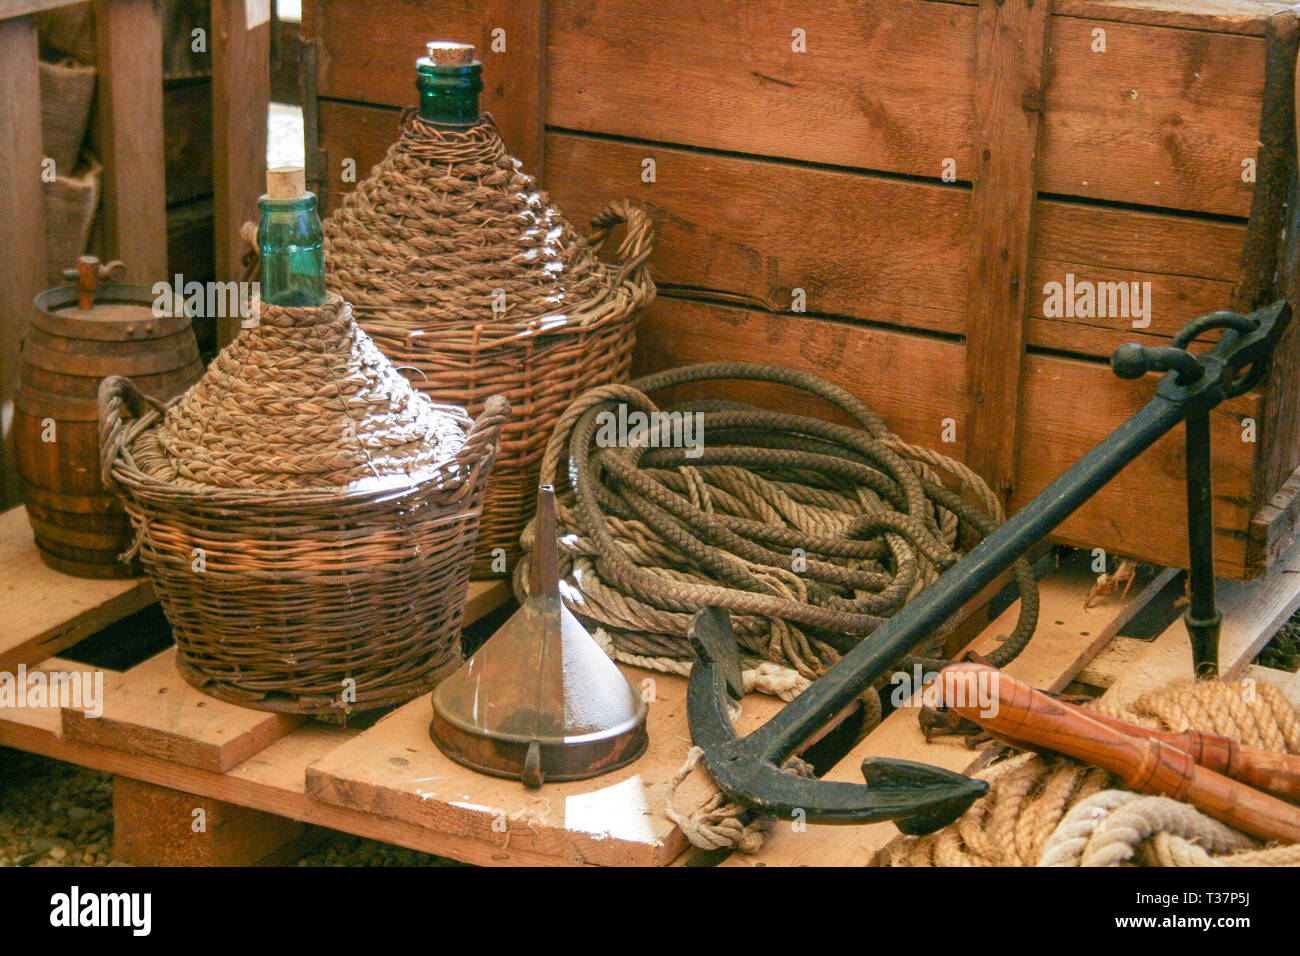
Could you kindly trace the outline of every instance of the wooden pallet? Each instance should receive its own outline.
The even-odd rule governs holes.
[[[15,671],[19,664],[35,666],[112,623],[154,603],[155,597],[147,578],[120,580],[81,579],[54,571],[40,561],[25,511],[20,507],[0,513],[0,566],[7,572],[0,584],[0,621],[5,622],[0,634],[0,671]]]
[[[513,782],[475,774],[444,758],[427,739],[428,696],[399,708],[367,730],[350,729],[252,711],[203,696],[177,677],[169,650],[122,673],[107,675],[103,717],[57,708],[0,710],[0,743],[115,774],[116,851],[123,860],[159,864],[241,864],[286,857],[310,823],[480,865],[661,865],[688,862],[693,853],[663,810],[664,786],[685,760],[689,746],[684,679],[627,668],[628,679],[652,692],[649,752],[632,766],[597,779],[528,790]],[[1107,693],[1124,698],[1191,673],[1190,650],[1180,621],[1135,654],[1114,636],[1175,574],[1161,570],[1126,598],[1114,594],[1090,609],[1083,606],[1093,576],[1076,566],[1049,573],[1041,582],[1042,610],[1038,634],[1008,670],[1038,688],[1062,689],[1113,646],[1125,647],[1131,658]],[[1223,660],[1228,674],[1240,672],[1281,622],[1300,605],[1300,548],[1295,548],[1260,582],[1223,586]],[[725,865],[861,865],[898,834],[892,824],[852,827],[780,825],[759,855],[730,857]],[[897,710],[833,767],[826,779],[860,780],[858,768],[864,756],[901,756],[959,770],[970,769],[979,756],[950,741],[925,744],[912,708]],[[472,584],[466,619],[474,619],[506,598],[501,582]],[[738,730],[751,731],[783,706],[773,698],[747,697]],[[1014,604],[980,632],[971,648],[986,652],[1011,628],[1018,607]],[[678,792],[678,807],[698,806],[707,793],[703,774],[696,774]],[[1295,676],[1252,667],[1252,676],[1295,687]],[[44,665],[52,671],[80,667],[54,657]]]

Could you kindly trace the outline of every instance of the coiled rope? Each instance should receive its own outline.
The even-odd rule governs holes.
[[[631,382],[592,389],[568,407],[550,436],[541,467],[542,480],[556,483],[562,589],[566,602],[616,661],[645,668],[686,675],[694,658],[685,635],[693,614],[709,604],[730,610],[741,653],[746,687],[791,699],[943,572],[1003,519],[1000,504],[984,482],[958,461],[900,440],[869,407],[843,389],[805,372],[761,364],[711,363],[675,369]],[[725,380],[747,380],[787,386],[834,405],[855,424],[845,425],[718,400],[691,402],[664,412],[649,394],[685,385],[713,388]],[[718,801],[698,811],[684,829],[699,846],[725,843],[753,850],[761,842],[762,824],[744,828],[734,821],[744,809]],[[1012,570],[1023,601],[1015,629],[988,658],[998,667],[1015,658],[1033,634],[1038,608],[1036,584],[1028,563],[1020,560]],[[530,523],[521,538],[525,556],[515,569],[514,588],[524,594],[535,527]],[[869,715],[879,716],[880,702],[872,691],[863,698]],[[924,656],[907,660],[938,668],[944,661]],[[933,653],[943,630],[920,650]]]
[[[959,558],[959,542],[974,544],[1003,518],[997,500],[980,478],[954,459],[900,441],[869,407],[842,389],[800,370],[745,363],[712,363],[690,366],[587,392],[565,411],[549,439],[541,473],[558,485],[557,513],[566,602],[592,631],[601,630],[615,659],[676,673],[693,658],[685,636],[692,614],[708,604],[729,609],[748,671],[767,660],[812,681]],[[648,394],[678,386],[740,379],[790,385],[839,407],[856,427],[714,400],[662,412]],[[1012,569],[1023,600],[1017,626],[989,659],[1000,667],[1017,655],[1034,632],[1038,595],[1030,567],[1022,560]],[[532,523],[521,538],[526,555],[515,569],[515,590],[524,593],[533,541]],[[682,448],[684,415],[694,416],[699,442]],[[637,422],[613,442],[606,430],[613,421]]]
[[[990,791],[954,823],[936,833],[917,838],[900,838],[880,852],[874,864],[885,866],[1114,866],[1130,863],[1149,866],[1300,866],[1300,845],[1266,847],[1180,801],[1118,789],[1119,782],[1104,771],[1062,757],[1022,754],[997,764],[977,776],[990,782]],[[1225,682],[1202,681],[1145,694],[1128,709],[1100,705],[1098,710],[1157,729],[1178,732],[1191,729],[1227,736],[1246,746],[1300,754],[1300,716],[1277,688],[1253,681]]]

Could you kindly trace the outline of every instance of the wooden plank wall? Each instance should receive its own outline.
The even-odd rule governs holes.
[[[0,271],[0,407],[4,413],[0,421],[0,509],[20,499],[20,490],[10,429],[12,403],[17,386],[20,342],[30,313],[31,303],[45,276],[45,205],[40,176],[42,157],[38,41],[35,19],[16,15],[0,20],[0,60],[5,66],[0,75],[0,140],[8,152],[0,168],[0,253],[5,265]]]
[[[368,171],[395,138],[400,108],[414,104],[413,61],[432,37],[476,42],[485,65],[485,101],[510,145],[575,223],[584,222],[613,197],[629,195],[652,207],[658,230],[653,266],[662,294],[643,319],[636,360],[641,372],[690,361],[771,355],[841,382],[872,403],[902,436],[959,455],[966,453],[966,343],[976,134],[977,4],[900,0],[826,0],[820,4],[702,5],[685,0],[560,0],[515,4],[489,0],[392,0],[378,29],[361,0],[307,2],[303,36],[315,42],[318,117],[327,210],[352,186],[339,178],[344,158]],[[1057,0],[1048,30],[1036,184],[1029,188],[1025,299],[1018,428],[1007,480],[1012,508],[1019,507],[1146,399],[1154,383],[1121,383],[1101,361],[1122,341],[1164,342],[1190,317],[1225,306],[1237,281],[1253,194],[1242,167],[1258,150],[1268,13],[1282,4],[1222,0],[1190,12],[1159,0],[1136,0],[1123,8],[1100,0]],[[1062,540],[1182,565],[1186,546],[1179,434],[1151,450],[1062,528]],[[1221,575],[1247,577],[1249,521],[1286,476],[1259,477],[1270,434],[1242,442],[1242,419],[1261,416],[1260,396],[1246,396],[1215,415],[1217,555]],[[1150,325],[1134,329],[1132,315],[1077,317],[1049,314],[1042,289],[1071,275],[1075,283],[1150,282]],[[506,23],[507,51],[491,52],[492,30]],[[958,424],[955,444],[940,440],[949,417]],[[654,160],[654,182],[643,179],[647,158]]]

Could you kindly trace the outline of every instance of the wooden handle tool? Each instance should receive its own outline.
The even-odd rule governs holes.
[[[1093,712],[1069,703],[1061,702],[1065,706],[1127,735],[1157,739],[1189,754],[1199,766],[1224,775],[1293,803],[1300,802],[1300,756],[1246,747],[1226,737],[1198,731],[1168,732],[1151,730],[1117,718]]]
[[[1300,842],[1300,808],[1197,764],[1191,755],[1166,741],[1150,736],[1131,736],[1084,711],[1054,700],[988,665],[963,663],[947,666],[940,674],[945,702],[964,717],[979,724],[996,737],[1014,745],[1054,751],[1108,770],[1137,792],[1171,797],[1191,804],[1215,819],[1266,841]]]

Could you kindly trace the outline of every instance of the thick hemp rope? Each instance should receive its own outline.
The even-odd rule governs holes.
[[[747,670],[766,660],[813,680],[960,558],[959,539],[973,544],[1002,519],[998,502],[979,477],[953,459],[899,441],[867,406],[839,387],[797,370],[745,363],[714,363],[692,366],[591,390],[566,409],[550,438],[542,464],[543,481],[552,477],[559,490],[557,513],[566,604],[593,630],[602,629],[615,656],[670,672],[693,660],[685,632],[694,613],[708,604],[730,610]],[[857,423],[856,427],[729,403],[704,402],[663,413],[646,394],[680,385],[732,379],[767,381],[797,388],[835,404]],[[1030,567],[1022,560],[1013,569],[1023,602],[1015,630],[988,658],[997,667],[1011,661],[1025,645],[1037,620],[1037,591]],[[515,569],[515,590],[524,593],[533,540],[532,523],[521,538],[527,556]],[[628,421],[627,432],[609,441],[609,425]],[[683,448],[687,422],[694,423],[695,443]]]
[[[934,835],[898,838],[876,857],[875,866],[1115,866],[1126,864],[1156,866],[1300,866],[1300,845],[1266,847],[1180,801],[1128,791],[1106,772],[1062,757],[1022,754],[994,765],[977,776],[990,782],[990,791],[959,819]],[[1176,732],[1193,729],[1229,737],[1247,746],[1300,754],[1300,716],[1277,688],[1262,683],[1201,681],[1146,694],[1126,709],[1099,705],[1098,710],[1154,728]]]
[[[567,408],[550,436],[540,474],[555,483],[564,600],[616,661],[684,676],[694,659],[685,635],[693,614],[710,604],[732,612],[747,688],[791,699],[960,558],[960,553],[1003,520],[1000,503],[978,476],[952,458],[900,441],[870,408],[843,389],[805,372],[759,364],[711,362],[590,390]],[[678,386],[740,379],[793,387],[837,406],[856,424],[849,426],[722,401],[701,401],[662,412],[648,394]],[[743,809],[716,796],[690,815],[671,806],[676,783],[669,791],[669,812],[697,846],[757,849],[768,824],[739,822]],[[988,659],[998,667],[1015,658],[1033,633],[1038,609],[1036,584],[1028,564],[1020,560],[1012,570],[1022,598],[1017,626]],[[515,568],[515,591],[524,594],[535,528],[530,523],[521,538],[526,558]],[[862,698],[870,721],[879,720],[880,700],[872,690]],[[907,661],[938,668],[944,661],[925,656]],[[695,767],[698,756],[681,769],[678,783]]]

